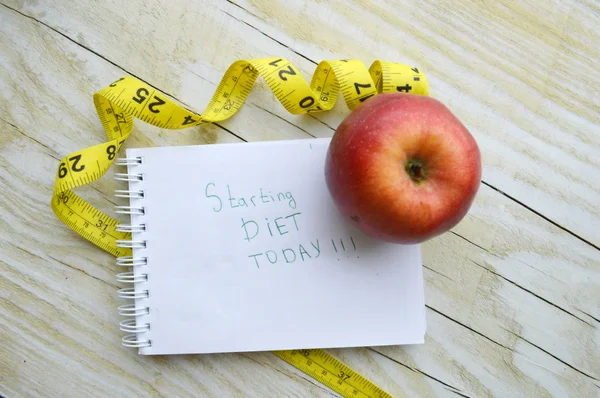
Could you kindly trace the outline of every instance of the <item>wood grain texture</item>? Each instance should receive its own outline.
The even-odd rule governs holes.
[[[600,208],[599,204],[600,179],[596,178],[600,169],[600,76],[596,66],[600,58],[600,10],[594,1],[569,1],[535,2],[495,1],[467,2],[441,1],[428,2],[360,1],[350,5],[342,1],[319,1],[287,2],[284,6],[273,0],[234,0],[236,17],[311,59],[355,57],[366,61],[383,58],[417,65],[428,73],[431,95],[447,104],[474,134],[483,149],[484,180],[596,246],[600,246]]]
[[[200,112],[208,102],[226,68],[235,60],[277,55],[290,59],[308,79],[320,59],[360,58],[367,64],[378,58],[421,66],[429,77],[432,95],[446,102],[474,133],[483,151],[485,180],[471,212],[455,230],[423,245],[428,330],[424,346],[330,350],[333,354],[396,396],[597,396],[600,386],[600,253],[598,249],[599,191],[598,178],[598,75],[592,67],[598,60],[598,7],[592,3],[546,2],[484,3],[464,5],[420,2],[418,7],[407,4],[314,2],[171,2],[168,6],[159,2],[60,2],[56,4],[10,1],[0,8],[0,227],[0,395],[9,396],[336,396],[329,390],[269,353],[188,356],[142,357],[121,347],[114,259],[76,235],[58,221],[48,208],[57,161],[66,154],[105,140],[90,95],[124,74],[133,74]],[[298,117],[287,114],[261,80],[238,115],[220,125],[167,132],[138,121],[128,147],[158,146],[330,136],[348,111],[342,103],[329,113]],[[98,208],[110,210],[114,185],[109,175],[78,192]]]

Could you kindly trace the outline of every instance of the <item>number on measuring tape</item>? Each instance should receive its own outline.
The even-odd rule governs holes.
[[[149,94],[150,94],[148,90],[147,89],[142,87],[143,88],[139,88],[136,92],[136,96],[135,96],[131,99],[139,104],[142,104],[146,99]]]
[[[152,98],[156,101],[149,103],[148,108],[151,111],[149,112],[158,113],[160,112],[160,108],[159,110],[158,107],[165,104],[166,102],[157,96],[155,96]]]
[[[184,118],[184,122],[183,120],[182,125],[186,125],[195,123],[198,121],[194,119],[193,120],[192,116],[186,115]]]
[[[285,77],[286,73],[288,75],[296,75],[296,73],[294,69],[293,69],[291,65],[288,65],[287,69],[280,70],[278,73],[279,76],[281,80],[286,81],[287,81],[287,77]]]
[[[82,155],[80,154],[69,158],[69,160],[73,162],[71,169],[75,172],[80,172],[84,170],[85,169],[85,165],[80,165],[79,163],[81,159]]]
[[[58,171],[58,177],[61,178],[65,178],[68,173],[68,171],[66,167],[66,163],[65,162],[61,162],[63,163],[60,163]]]
[[[354,85],[355,91],[356,89],[356,94],[359,95],[361,94],[360,89],[361,88],[368,88],[372,87],[371,83],[362,84],[355,82]]]
[[[122,78],[121,78],[114,82],[109,85],[109,87],[116,87],[117,83],[124,80],[123,76]]]
[[[301,108],[307,108],[313,105],[314,105],[315,101],[313,97],[311,96],[307,96],[301,100],[299,104]]]
[[[114,145],[109,145],[106,150],[108,157],[109,160],[114,160],[114,159],[116,155],[116,146]]]

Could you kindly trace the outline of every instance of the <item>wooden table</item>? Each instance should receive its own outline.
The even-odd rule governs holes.
[[[484,164],[483,183],[469,215],[454,230],[423,245],[428,330],[425,345],[330,350],[330,352],[395,396],[594,397],[600,389],[600,7],[595,1],[489,1],[458,4],[450,1],[374,2],[241,0],[225,1],[75,1],[39,2],[4,0],[0,12],[0,273],[0,394],[4,396],[217,396],[330,396],[334,393],[269,353],[158,357],[143,357],[120,345],[115,274],[119,272],[113,257],[75,234],[54,216],[49,205],[58,160],[71,152],[106,140],[93,106],[92,94],[123,75],[138,76],[194,110],[203,111],[227,67],[236,60],[277,56],[289,59],[308,80],[320,60],[356,58],[368,65],[378,59],[418,66],[429,76],[430,95],[441,100],[469,127],[480,145]],[[204,144],[330,136],[348,111],[342,100],[333,111],[310,117],[289,115],[260,79],[240,112],[222,124],[174,131],[162,130],[137,121],[130,147]],[[113,193],[112,169],[105,177],[78,192],[96,206],[109,212]]]

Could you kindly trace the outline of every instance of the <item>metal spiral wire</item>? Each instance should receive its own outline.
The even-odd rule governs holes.
[[[127,333],[122,339],[122,345],[126,347],[139,348],[152,347],[152,341],[144,336],[150,331],[150,325],[144,317],[150,315],[150,307],[142,304],[151,296],[149,290],[145,287],[148,280],[148,273],[144,271],[148,263],[148,258],[138,254],[147,248],[147,241],[142,237],[147,228],[145,223],[132,223],[126,224],[120,224],[116,226],[116,231],[131,233],[133,239],[116,241],[116,246],[120,248],[131,248],[133,255],[119,257],[115,260],[117,265],[123,267],[129,267],[129,271],[119,273],[116,277],[118,283],[131,285],[118,290],[117,294],[120,299],[134,300],[131,304],[122,305],[118,307],[119,315],[128,317],[119,324],[121,330]],[[115,197],[128,199],[130,203],[126,206],[115,206],[114,211],[119,214],[124,214],[136,220],[146,214],[145,206],[139,206],[139,202],[145,198],[145,191],[138,186],[144,181],[143,173],[131,172],[143,164],[143,159],[139,157],[115,159],[115,164],[119,166],[125,166],[129,169],[127,173],[115,173],[115,180],[125,182],[129,185],[128,189],[115,190]]]

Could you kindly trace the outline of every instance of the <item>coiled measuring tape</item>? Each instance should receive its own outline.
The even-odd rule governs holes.
[[[360,60],[332,60],[319,63],[308,85],[296,67],[284,58],[266,58],[237,61],[228,68],[205,111],[201,114],[181,107],[170,100],[162,93],[140,80],[127,76],[121,78],[94,94],[93,99],[98,114],[108,138],[106,142],[71,153],[59,161],[51,206],[57,217],[78,234],[117,257],[131,255],[131,249],[117,247],[116,240],[131,240],[131,233],[117,231],[118,221],[94,207],[75,194],[72,190],[101,178],[111,166],[132,131],[134,117],[156,126],[167,129],[182,129],[225,120],[233,115],[241,108],[259,75],[263,78],[282,105],[292,114],[302,114],[332,110],[341,92],[349,109],[353,110],[361,103],[382,92],[403,92],[428,96],[428,85],[425,75],[416,67],[384,61],[375,61],[368,70]],[[338,362],[322,350],[301,350],[316,358],[324,358],[321,372],[313,372],[310,367],[318,362],[309,359],[310,364],[297,360],[291,353],[277,352],[278,356],[322,382],[343,395],[353,397],[390,396],[354,372],[351,372],[364,387],[350,388],[353,378],[349,376],[351,370]],[[327,379],[337,374],[336,381],[331,383]]]

